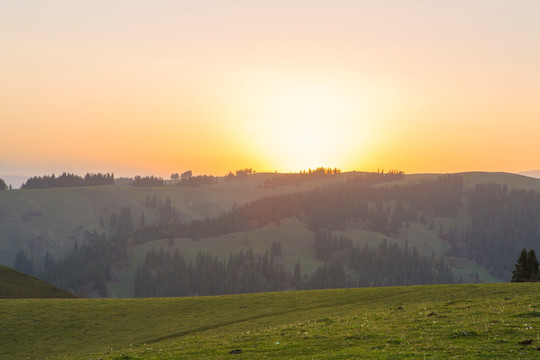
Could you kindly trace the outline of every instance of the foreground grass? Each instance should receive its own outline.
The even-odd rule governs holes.
[[[217,359],[292,358],[296,359],[423,358],[540,358],[540,284],[484,284],[401,287],[293,292],[195,298],[23,300],[0,300],[0,321],[3,329],[0,338],[0,358],[109,359]],[[533,340],[529,346],[518,342]]]

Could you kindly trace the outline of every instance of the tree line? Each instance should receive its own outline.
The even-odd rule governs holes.
[[[259,187],[264,188],[274,188],[282,186],[291,185],[300,185],[304,182],[309,181],[328,176],[336,175],[341,174],[341,170],[337,168],[332,169],[328,168],[320,167],[313,170],[311,169],[301,171],[297,173],[283,174],[276,177],[272,177],[265,179],[261,184],[260,182]]]
[[[137,267],[134,284],[135,296],[140,297],[173,296],[212,295],[245,293],[283,290],[287,284],[286,275],[281,265],[277,261],[278,254],[266,251],[263,255],[254,253],[252,249],[231,254],[227,260],[221,260],[215,255],[205,252],[198,252],[194,261],[186,261],[177,249],[172,255],[168,252],[152,250],[147,252],[144,263]]]
[[[178,181],[178,174],[172,174],[171,177],[176,181],[172,184],[167,184],[163,178],[154,176],[148,176],[142,177],[138,175],[134,177],[130,184],[131,186],[146,187],[175,186],[197,187],[203,185],[209,185],[216,184],[218,181],[217,177],[205,175],[193,176],[190,175],[188,176],[183,173],[181,178]],[[192,172],[190,170],[189,174]]]
[[[271,249],[263,254],[257,254],[251,249],[230,254],[228,259],[220,259],[215,255],[205,252],[198,252],[194,261],[186,261],[177,248],[173,254],[162,250],[157,251],[153,249],[147,252],[144,263],[137,267],[134,285],[135,296],[140,297],[236,294],[243,293],[271,291],[358,287],[363,286],[378,286],[453,283],[452,272],[447,263],[442,259],[420,255],[415,248],[403,247],[385,241],[376,248],[353,246],[350,240],[333,238],[328,234],[318,234],[315,238],[315,249],[318,259],[325,262],[311,274],[302,273],[300,260],[295,263],[294,273],[285,270],[282,265],[281,243],[276,241],[272,243]],[[354,275],[347,275],[347,269],[352,269]]]
[[[87,173],[84,177],[73,174],[64,172],[58,177],[53,174],[50,176],[47,175],[43,176],[37,176],[27,179],[27,181],[21,185],[21,189],[36,189],[60,187],[94,186],[103,185],[114,185],[114,174],[105,173],[107,174],[96,173],[98,174]]]
[[[354,279],[347,280],[343,278],[337,283],[342,284],[344,280],[348,286],[386,286],[453,283],[453,275],[450,267],[443,257],[421,255],[415,247],[410,248],[406,242],[404,247],[394,242],[390,244],[386,238],[378,247],[372,248],[367,245],[361,246],[354,245],[349,237],[333,237],[329,231],[319,231],[316,235],[314,241],[314,247],[316,258],[329,264],[328,271],[344,265],[352,269],[359,275]],[[332,276],[329,280],[324,278],[325,270],[321,268],[317,285],[312,283],[310,288],[324,288],[340,277]],[[341,274],[340,270],[337,274]]]

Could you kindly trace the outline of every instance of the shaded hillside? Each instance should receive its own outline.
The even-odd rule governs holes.
[[[45,298],[73,298],[76,297],[72,294],[26,274],[17,271],[6,266],[0,265],[0,299]]]

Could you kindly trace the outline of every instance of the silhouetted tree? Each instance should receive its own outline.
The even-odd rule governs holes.
[[[135,176],[131,184],[133,186],[147,187],[154,186],[163,186],[164,182],[163,178],[159,177],[151,176],[142,177],[138,175],[136,176]]]
[[[531,281],[538,281],[539,279],[539,263],[536,256],[534,249],[530,249],[527,255],[527,273],[530,274],[529,277]]]
[[[187,179],[189,179],[192,175],[192,170],[187,170],[189,171],[186,171],[181,174],[181,178],[182,180]]]
[[[512,277],[511,282],[524,282],[539,281],[539,263],[536,257],[536,255],[533,249],[530,249],[528,253],[524,247],[521,251],[512,273]]]

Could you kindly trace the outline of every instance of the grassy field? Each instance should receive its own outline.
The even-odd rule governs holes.
[[[272,293],[210,297],[135,299],[0,300],[0,322],[3,326],[0,341],[0,359],[6,359],[252,359],[279,358],[302,359],[341,359],[464,358],[487,359],[502,358],[538,359],[540,352],[540,284],[483,284],[398,287]]]

